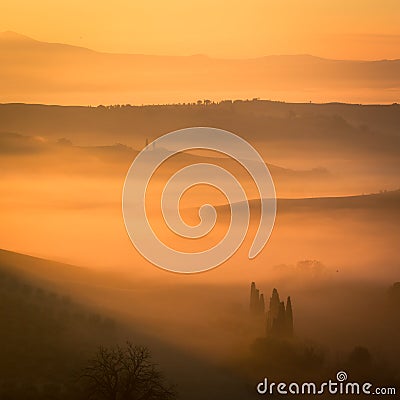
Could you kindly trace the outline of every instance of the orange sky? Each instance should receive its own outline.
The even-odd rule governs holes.
[[[253,57],[272,54],[294,54],[305,53],[329,58],[364,59],[400,58],[400,2],[396,0],[246,0],[217,1],[213,0],[168,0],[152,0],[142,1],[132,0],[98,1],[62,0],[54,2],[46,0],[2,0],[0,4],[0,31],[11,30],[30,36],[38,40],[74,44],[102,51],[115,52],[186,55],[199,53],[217,57]]]

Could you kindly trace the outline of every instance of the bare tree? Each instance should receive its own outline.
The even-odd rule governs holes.
[[[124,348],[118,346],[111,348],[100,347],[95,356],[82,371],[81,378],[86,381],[89,396],[94,399],[115,400],[167,400],[176,399],[175,388],[166,384],[162,374],[151,360],[151,354],[147,347],[135,346],[128,342]]]

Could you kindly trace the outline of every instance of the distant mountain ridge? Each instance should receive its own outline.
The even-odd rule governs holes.
[[[99,51],[85,47],[57,42],[49,42],[41,41],[13,31],[4,31],[0,33],[0,44],[3,45],[9,43],[15,44],[28,43],[44,46],[48,45],[53,46],[71,47],[71,48],[84,50],[101,54],[135,56],[151,57],[170,58],[203,58],[224,60],[223,58],[210,57],[210,56],[203,54],[179,55],[175,55],[169,56],[152,54],[134,53],[118,53]],[[257,57],[235,58],[229,58],[225,60],[256,60],[265,59],[282,58],[291,59],[295,58],[305,60],[303,61],[314,59],[324,61],[347,61],[351,62],[358,61],[364,62],[395,61],[399,61],[400,59],[382,59],[369,61],[350,59],[331,59],[308,54],[271,54]]]
[[[198,99],[250,98],[257,97],[294,101],[333,101],[386,103],[395,102],[400,96],[400,60],[357,61],[349,60],[331,60],[308,55],[273,55],[248,59],[219,59],[201,55],[183,56],[165,56],[134,54],[115,54],[98,52],[86,48],[64,44],[41,42],[13,32],[2,32],[0,36],[0,102],[35,102],[63,104],[126,104],[192,102]]]

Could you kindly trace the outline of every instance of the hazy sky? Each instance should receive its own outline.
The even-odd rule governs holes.
[[[60,0],[56,1],[42,0],[1,0],[0,5],[0,31],[11,30],[44,41],[67,43],[92,48],[99,51],[183,55],[200,53],[218,57],[250,57],[274,54],[291,54],[306,53],[330,58],[361,59],[400,58],[400,0],[238,0],[184,0],[126,0],[102,1]]]

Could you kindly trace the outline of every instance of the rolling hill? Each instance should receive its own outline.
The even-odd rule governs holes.
[[[291,199],[278,199],[277,202],[279,213],[283,214],[290,213],[295,213],[299,214],[306,213],[314,213],[318,212],[327,213],[338,211],[354,211],[358,210],[367,211],[370,213],[376,213],[380,212],[387,213],[392,213],[392,217],[400,214],[400,190],[391,191],[371,194],[352,196],[323,197]],[[249,200],[250,208],[256,210],[259,206],[259,200]],[[215,207],[223,213],[229,211],[229,205],[225,205]]]
[[[24,268],[34,267],[47,268],[45,261],[0,250],[0,315],[1,319],[0,342],[0,397],[6,399],[54,399],[81,398],[81,390],[77,377],[82,366],[99,345],[107,345],[116,341],[117,333],[115,323],[112,319],[96,312],[92,309],[73,301],[69,295],[63,293],[23,271]],[[14,265],[20,265],[23,269],[16,269]]]

